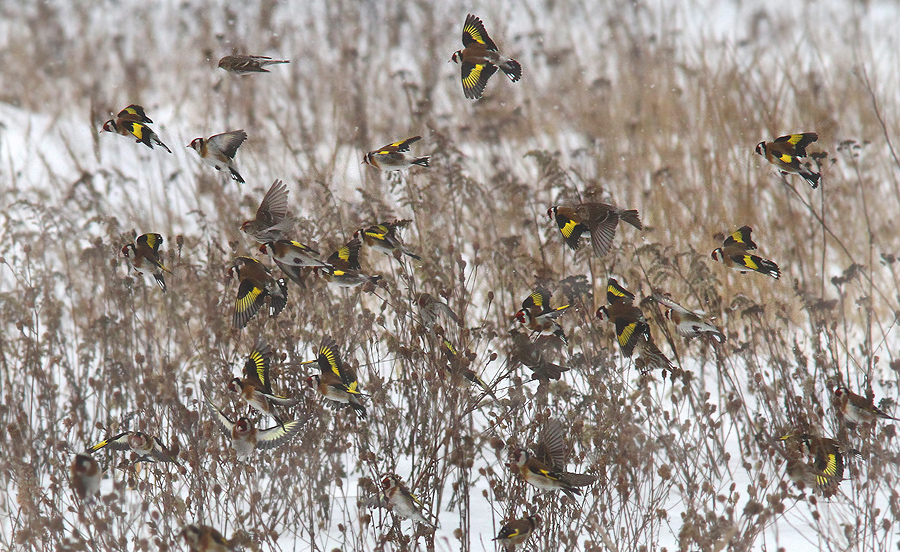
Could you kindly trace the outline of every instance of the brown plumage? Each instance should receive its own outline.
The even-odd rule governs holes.
[[[619,209],[607,204],[590,202],[571,206],[554,206],[547,210],[548,217],[555,221],[568,246],[573,250],[577,250],[579,246],[579,239],[586,232],[590,237],[593,249],[596,255],[602,257],[608,253],[614,241],[617,226],[620,219],[639,229],[643,228],[638,211]]]

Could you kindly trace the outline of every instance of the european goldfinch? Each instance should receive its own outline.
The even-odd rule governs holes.
[[[723,343],[726,339],[726,337],[719,328],[710,323],[703,320],[700,315],[686,309],[677,303],[667,294],[657,292],[653,294],[653,299],[668,308],[665,313],[666,318],[673,322],[679,335],[691,339],[702,335],[706,335],[714,339],[719,343]]]
[[[585,232],[589,234],[594,253],[601,258],[609,252],[614,240],[617,226],[620,219],[641,230],[643,227],[637,210],[623,210],[604,203],[582,203],[572,207],[564,206],[552,206],[547,212],[548,217],[555,221],[567,245],[573,250],[577,250],[579,246],[579,239]]]
[[[398,171],[417,165],[425,167],[429,166],[429,156],[417,157],[412,156],[409,152],[411,144],[421,139],[421,136],[415,136],[410,138],[389,144],[377,150],[368,152],[364,157],[363,163],[387,171]]]
[[[215,405],[203,389],[205,401],[210,410],[214,413],[216,421],[224,435],[231,440],[231,446],[235,450],[238,460],[250,456],[255,449],[268,449],[280,446],[300,431],[302,424],[298,421],[291,421],[261,430],[256,428],[254,424],[249,418],[241,417],[236,421],[232,421]]]
[[[204,163],[213,167],[218,171],[227,168],[230,172],[231,178],[240,183],[245,182],[237,170],[234,160],[237,150],[247,138],[247,133],[243,130],[237,130],[214,135],[206,139],[201,137],[194,140],[187,146],[197,151]]]
[[[528,336],[519,332],[515,331],[511,332],[512,340],[512,344],[509,353],[510,362],[518,362],[529,368],[532,372],[531,380],[549,381],[550,380],[559,380],[563,372],[567,371],[569,368],[553,363],[546,359],[543,352],[538,344],[531,341]]]
[[[285,307],[287,303],[287,287],[283,278],[276,280],[262,263],[253,258],[241,256],[236,258],[234,264],[230,270],[231,277],[236,277],[240,282],[233,312],[233,328],[238,329],[243,329],[251,319],[265,303],[266,296],[270,298],[270,316],[277,316]]]
[[[82,453],[76,453],[70,466],[70,483],[73,490],[78,499],[84,501],[92,501],[95,495],[99,492],[101,477],[101,471],[98,463],[93,457],[88,454]]]
[[[568,309],[571,305],[566,305],[554,308],[549,306],[551,295],[549,291],[543,288],[539,288],[528,296],[522,303],[522,307],[514,316],[515,320],[522,324],[534,333],[542,335],[554,335],[567,344],[567,339],[561,326],[555,319]]]
[[[523,518],[515,519],[502,526],[500,531],[494,539],[496,541],[507,550],[514,550],[527,541],[542,521],[539,515],[532,515]]]
[[[757,249],[757,245],[751,239],[752,229],[748,226],[743,226],[725,239],[722,247],[715,249],[711,255],[712,259],[721,262],[726,266],[740,271],[743,273],[749,270],[758,272],[778,279],[781,274],[778,264],[746,252]]]
[[[263,244],[288,238],[285,233],[289,231],[293,225],[293,219],[288,216],[288,203],[287,199],[288,189],[282,180],[275,180],[261,202],[254,219],[246,221],[241,225],[241,230],[259,243]]]
[[[163,444],[159,438],[139,431],[125,431],[102,441],[89,448],[86,452],[91,454],[104,448],[115,450],[129,450],[138,456],[136,462],[172,462],[178,464],[175,454]]]
[[[420,501],[410,492],[400,477],[394,473],[385,477],[381,483],[383,492],[387,500],[391,505],[391,509],[397,514],[403,517],[429,526],[433,528],[435,524],[429,521],[424,514],[424,508]]]
[[[633,305],[634,295],[626,290],[614,279],[608,279],[607,295],[608,305],[599,308],[596,313],[596,317],[601,321],[610,320],[614,323],[617,340],[625,357],[630,358],[636,350],[638,357],[636,365],[640,371],[647,372],[657,369],[668,370],[672,368],[671,362],[657,347],[654,342],[647,322],[640,308]]]
[[[282,271],[287,276],[299,286],[304,287],[303,278],[304,273],[302,269],[306,267],[328,268],[330,265],[318,259],[319,252],[306,245],[296,241],[284,239],[286,240],[271,241],[261,245],[259,249],[260,253],[267,254]]]
[[[270,65],[290,63],[290,60],[279,60],[264,56],[248,55],[229,55],[221,58],[218,63],[218,67],[230,73],[238,75],[245,75],[264,72],[269,72],[265,67]]]
[[[457,374],[462,376],[473,385],[480,387],[483,391],[490,395],[494,400],[498,400],[491,387],[487,384],[478,376],[476,372],[470,369],[468,359],[460,356],[449,340],[441,338],[440,351],[448,362],[446,369],[452,375]]]
[[[172,272],[161,263],[159,252],[159,248],[163,241],[162,235],[155,233],[141,234],[137,239],[135,244],[127,244],[121,249],[122,255],[129,260],[132,267],[138,272],[145,275],[152,275],[163,292],[167,290],[163,272]]]
[[[398,228],[404,228],[412,221],[408,219],[404,219],[372,225],[365,229],[358,230],[354,236],[361,239],[368,246],[375,250],[398,259],[404,254],[416,260],[421,260],[421,257],[410,251],[401,241],[397,231]]]
[[[791,174],[797,174],[809,183],[813,189],[817,188],[820,180],[820,174],[814,170],[810,162],[801,160],[806,157],[806,147],[817,140],[819,136],[815,133],[803,133],[783,136],[777,138],[772,142],[761,141],[756,147],[755,152],[762,155],[784,175]]]
[[[181,534],[184,538],[189,548],[190,552],[231,552],[236,549],[235,544],[222,536],[221,533],[212,527],[200,524],[189,524],[183,528]]]
[[[360,392],[356,372],[340,358],[335,341],[330,337],[326,337],[319,349],[317,359],[321,374],[308,377],[307,384],[325,398],[339,405],[348,405],[359,417],[365,419],[367,415],[366,409],[362,402],[362,397],[368,396]]]
[[[874,421],[878,419],[900,421],[900,419],[891,416],[874,405],[874,398],[867,398],[852,392],[847,387],[841,386],[834,389],[834,396],[838,404],[838,408],[841,415],[845,422],[852,424]]]
[[[489,79],[499,67],[513,82],[517,82],[521,77],[523,71],[519,62],[501,55],[497,47],[488,35],[481,20],[472,14],[468,14],[464,24],[462,35],[463,49],[456,52],[451,56],[451,61],[461,65],[461,73],[462,85],[466,99],[481,99],[485,87]]]
[[[433,331],[435,325],[440,321],[441,317],[449,318],[454,323],[459,324],[459,317],[448,304],[430,294],[425,292],[415,294],[413,301],[417,308],[423,326],[429,331]]]
[[[250,407],[259,412],[271,416],[280,426],[284,423],[277,413],[277,406],[286,407],[293,406],[299,402],[299,398],[290,398],[273,394],[270,373],[270,366],[273,355],[272,349],[266,343],[258,343],[250,353],[244,365],[243,372],[243,379],[237,377],[232,379],[228,386],[229,390],[238,394]]]
[[[105,122],[101,131],[116,133],[123,136],[135,138],[137,142],[142,143],[151,149],[156,145],[160,146],[170,153],[172,153],[170,149],[163,143],[152,129],[146,124],[152,122],[145,114],[143,108],[137,104],[132,104],[118,113],[115,119],[111,119]]]
[[[531,455],[525,449],[517,449],[513,450],[510,457],[521,475],[526,482],[542,490],[561,490],[574,501],[576,495],[580,495],[581,491],[578,487],[590,485],[597,479],[593,476],[584,474],[577,474],[565,472],[566,450],[561,423],[555,419],[549,419],[542,428],[540,441],[535,448],[535,454]]]
[[[794,433],[780,438],[786,445],[788,461],[787,471],[792,480],[800,487],[809,486],[821,492],[827,497],[831,496],[835,493],[840,482],[843,478],[845,463],[842,448],[836,440],[806,434]]]
[[[359,238],[355,237],[330,255],[326,262],[327,266],[315,269],[328,283],[338,287],[351,288],[366,284],[373,286],[380,280],[381,276],[369,276],[360,272],[359,256],[361,245]]]

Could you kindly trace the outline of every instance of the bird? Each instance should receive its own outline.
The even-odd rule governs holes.
[[[326,336],[319,348],[316,360],[320,369],[321,374],[315,374],[307,378],[307,385],[314,389],[321,395],[332,402],[337,403],[334,407],[348,406],[353,409],[357,416],[364,419],[367,417],[367,411],[360,398],[368,395],[361,393],[359,383],[355,371],[340,358],[335,340],[331,336]]]
[[[853,392],[848,388],[844,386],[839,386],[834,391],[834,396],[838,405],[839,411],[844,421],[850,424],[855,424],[874,421],[878,419],[900,421],[900,419],[891,416],[874,405],[874,398],[867,398]]]
[[[454,323],[459,324],[459,317],[447,303],[426,292],[419,292],[414,295],[413,302],[417,308],[422,323],[429,331],[433,331],[435,326],[442,317],[448,318]]]
[[[399,228],[405,228],[412,221],[408,219],[380,223],[358,230],[353,237],[360,238],[368,246],[375,250],[398,259],[404,254],[416,260],[421,260],[420,256],[410,251],[400,240],[397,230]]]
[[[566,450],[561,422],[555,418],[549,420],[542,426],[540,439],[535,448],[535,454],[531,454],[523,448],[514,449],[511,453],[510,458],[524,480],[531,485],[543,490],[562,490],[570,499],[575,500],[575,495],[581,495],[580,487],[591,485],[597,478],[591,475],[565,472]]]
[[[137,142],[142,143],[151,149],[156,145],[160,146],[170,153],[172,152],[159,138],[156,134],[148,125],[151,121],[146,115],[142,107],[136,104],[132,104],[119,112],[115,119],[111,119],[105,122],[101,131],[117,133],[123,136],[135,138]]]
[[[101,471],[98,463],[93,457],[88,454],[82,453],[76,453],[70,466],[70,483],[72,488],[79,500],[86,501],[93,501],[94,497],[99,491],[101,476]]]
[[[782,175],[797,174],[803,178],[815,190],[818,186],[821,175],[813,169],[810,163],[801,160],[807,156],[806,147],[818,140],[818,135],[814,133],[803,133],[781,136],[771,142],[761,141],[755,148],[755,152],[763,156],[780,171]]]
[[[268,255],[287,277],[300,286],[304,288],[303,277],[304,273],[302,269],[306,267],[328,268],[330,265],[318,259],[319,252],[304,244],[293,240],[284,239],[272,241],[260,245],[259,252]]]
[[[243,379],[236,377],[229,382],[228,389],[237,394],[253,409],[263,414],[269,415],[280,425],[284,424],[283,420],[277,415],[277,406],[288,407],[296,405],[300,398],[292,398],[276,395],[272,390],[270,374],[270,365],[274,353],[270,347],[263,342],[259,342],[251,351],[244,365],[243,372]]]
[[[441,352],[444,356],[448,363],[446,367],[447,372],[452,375],[460,375],[472,384],[478,386],[495,400],[499,400],[490,386],[483,381],[477,374],[477,373],[469,368],[469,360],[463,356],[460,356],[449,340],[442,338],[440,348]]]
[[[328,283],[338,287],[351,288],[366,284],[376,285],[382,276],[369,276],[362,273],[359,258],[361,243],[358,237],[354,237],[344,245],[330,255],[326,261],[327,266],[315,269]]]
[[[182,529],[181,534],[187,543],[190,552],[230,552],[236,549],[234,543],[223,537],[219,531],[209,526],[200,524],[189,524]]]
[[[601,321],[610,320],[614,323],[617,340],[625,357],[630,358],[636,350],[638,357],[636,365],[641,372],[648,372],[658,368],[665,371],[671,369],[672,365],[668,358],[658,349],[653,340],[649,326],[640,308],[633,305],[634,295],[621,286],[615,278],[608,278],[607,295],[608,305],[598,308],[595,315]]]
[[[747,254],[748,251],[757,249],[757,245],[751,239],[752,228],[745,225],[728,236],[723,243],[723,247],[717,248],[711,254],[712,259],[721,262],[726,266],[740,271],[744,273],[749,270],[770,276],[776,279],[780,278],[781,273],[777,264],[772,261],[764,259],[756,255]]]
[[[690,339],[703,335],[709,336],[719,343],[723,343],[726,339],[725,334],[717,327],[709,322],[703,320],[700,315],[688,310],[677,303],[667,294],[656,292],[653,295],[654,300],[668,308],[665,313],[666,318],[673,322],[676,326],[676,330],[680,335]]]
[[[579,246],[579,239],[586,231],[589,235],[594,253],[599,257],[603,257],[609,252],[615,237],[616,229],[620,219],[640,230],[644,229],[637,210],[623,210],[604,203],[588,202],[569,207],[557,205],[549,208],[547,212],[548,218],[555,221],[567,245],[573,250],[577,250]]]
[[[197,151],[204,163],[213,167],[218,171],[226,167],[230,172],[231,178],[241,184],[246,183],[235,166],[234,159],[238,149],[247,138],[247,133],[243,130],[237,130],[214,135],[206,139],[202,138],[196,138],[187,146]]]
[[[265,195],[258,208],[254,219],[243,222],[240,230],[261,244],[279,241],[287,238],[286,232],[290,231],[294,220],[288,216],[288,204],[287,199],[288,189],[281,179],[275,180]]]
[[[539,515],[531,515],[523,518],[515,519],[502,526],[497,536],[492,540],[496,541],[508,551],[514,550],[527,541],[532,534],[541,523],[542,519]]]
[[[235,451],[238,459],[244,459],[251,455],[254,450],[275,448],[283,444],[299,432],[303,425],[300,421],[290,421],[265,429],[258,429],[248,417],[240,417],[234,422],[228,417],[213,403],[205,389],[203,389],[204,399],[209,409],[214,413],[216,421],[224,435],[231,440],[231,446]]]
[[[539,345],[531,340],[527,335],[517,331],[510,332],[513,339],[508,358],[513,362],[521,363],[532,371],[532,375],[531,380],[549,381],[550,380],[559,380],[563,372],[568,371],[569,367],[564,367],[551,362],[545,358],[544,354]]]
[[[218,67],[230,73],[238,75],[245,75],[270,71],[264,68],[269,65],[290,63],[290,60],[279,60],[264,56],[248,55],[229,55],[221,58],[218,63]]]
[[[391,505],[391,509],[397,514],[403,517],[426,525],[433,528],[436,526],[425,517],[423,505],[408,489],[400,477],[395,474],[391,474],[383,478],[381,483],[383,492],[387,500]]]
[[[522,307],[514,316],[515,320],[522,324],[534,333],[545,335],[555,335],[567,345],[567,339],[561,326],[555,319],[567,310],[570,305],[553,308],[549,306],[551,296],[551,292],[541,287],[529,295],[522,303]]]
[[[843,447],[833,439],[821,437],[804,433],[795,432],[779,438],[785,443],[787,451],[787,471],[790,478],[801,488],[808,486],[822,493],[827,497],[833,495],[842,479],[845,465]],[[859,452],[854,449],[847,452],[855,454]]]
[[[233,328],[242,330],[265,302],[266,297],[270,297],[270,316],[277,316],[286,306],[288,297],[286,284],[283,278],[276,280],[268,269],[259,261],[250,257],[238,256],[230,269],[230,275],[237,278],[240,282],[233,312]]]
[[[469,99],[480,99],[488,81],[498,68],[506,74],[512,82],[516,82],[522,77],[522,68],[519,62],[501,55],[497,47],[488,35],[481,20],[474,15],[468,14],[465,21],[462,34],[463,49],[453,53],[451,59],[454,63],[461,64],[461,78],[465,97]]]
[[[421,136],[416,136],[389,144],[379,149],[368,152],[364,155],[363,163],[386,171],[399,171],[410,167],[414,165],[429,167],[430,156],[415,157],[409,153],[411,144],[421,139]]]
[[[90,454],[107,447],[113,450],[128,450],[139,456],[134,462],[167,462],[178,463],[174,452],[165,446],[159,438],[140,431],[125,431],[108,438],[94,445],[87,450],[85,454]]]
[[[125,245],[121,250],[122,255],[128,259],[132,267],[138,272],[145,275],[152,275],[162,291],[166,293],[167,289],[163,274],[165,272],[172,272],[162,264],[159,254],[159,248],[163,241],[162,235],[155,233],[148,233],[138,236],[134,244],[130,243]]]

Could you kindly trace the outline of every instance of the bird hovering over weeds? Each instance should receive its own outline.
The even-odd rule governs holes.
[[[198,152],[200,157],[203,162],[219,171],[226,167],[229,171],[231,178],[241,184],[246,183],[237,170],[234,159],[238,149],[247,138],[247,133],[243,130],[237,130],[214,135],[205,139],[201,137],[195,139],[187,146]]]
[[[488,35],[481,20],[473,14],[467,14],[462,34],[463,49],[455,52],[451,57],[451,61],[461,65],[461,79],[465,97],[471,99],[480,99],[488,81],[498,68],[506,74],[512,82],[517,82],[522,77],[522,66],[515,60],[501,55],[496,45]]]
[[[641,372],[647,372],[657,369],[661,369],[665,372],[673,368],[671,362],[656,346],[651,335],[649,325],[640,308],[633,304],[634,296],[618,283],[616,279],[608,278],[607,295],[608,305],[600,307],[596,312],[596,316],[600,321],[609,320],[614,324],[618,343],[623,354],[630,359],[636,350],[638,356],[636,365]]]
[[[653,299],[668,308],[665,313],[666,318],[676,325],[677,332],[682,336],[691,339],[700,336],[706,336],[710,337],[719,343],[723,343],[726,339],[725,335],[719,328],[703,319],[700,314],[696,313],[685,308],[674,301],[669,294],[657,291],[652,295]]]
[[[152,275],[162,291],[166,292],[167,288],[163,274],[165,272],[172,272],[162,264],[159,253],[159,249],[163,241],[162,235],[155,233],[148,233],[138,236],[134,244],[126,244],[121,251],[122,255],[128,259],[135,271],[145,275]]]
[[[265,244],[289,238],[286,234],[292,227],[294,222],[292,218],[288,216],[288,187],[279,179],[274,181],[265,195],[258,208],[254,219],[245,221],[241,226],[241,231],[261,244]]]
[[[555,319],[567,310],[571,306],[550,307],[551,292],[545,288],[540,287],[528,296],[522,303],[522,308],[514,315],[514,319],[534,333],[541,335],[554,335],[567,345],[568,341],[561,326]]]
[[[263,414],[271,416],[279,425],[284,425],[283,420],[278,416],[277,408],[294,406],[299,402],[299,398],[293,398],[277,395],[273,392],[270,371],[271,363],[274,353],[268,345],[261,341],[254,346],[244,364],[243,371],[243,378],[235,377],[228,383],[228,389],[237,394],[253,409]]]
[[[428,167],[430,158],[429,156],[414,157],[410,152],[410,145],[422,139],[421,136],[416,136],[389,144],[379,149],[368,152],[364,155],[363,163],[385,171],[397,171],[409,168],[413,165]]]
[[[229,55],[221,58],[218,63],[218,67],[232,74],[239,75],[248,75],[256,73],[264,73],[269,71],[266,67],[271,65],[280,64],[288,64],[291,60],[280,60],[265,56],[251,55]]]
[[[553,206],[548,209],[547,214],[550,219],[555,221],[567,245],[573,250],[577,250],[579,246],[579,239],[583,234],[588,233],[594,253],[599,257],[605,256],[611,249],[616,233],[616,229],[620,219],[640,230],[643,226],[637,210],[623,210],[604,203],[587,202],[571,206]]]
[[[153,122],[146,115],[143,108],[136,104],[132,104],[119,112],[116,117],[105,122],[102,128],[102,132],[110,132],[119,134],[123,136],[135,138],[137,142],[142,143],[151,149],[156,145],[160,146],[170,153],[172,153],[170,149],[161,141],[157,135],[147,124]]]
[[[782,175],[795,174],[801,176],[814,190],[818,187],[821,176],[817,169],[813,169],[812,162],[807,158],[806,147],[818,140],[818,135],[814,133],[803,133],[781,136],[771,142],[761,141],[756,147],[755,151],[764,157],[780,171]]]
[[[725,239],[722,247],[715,249],[711,255],[712,259],[721,262],[726,266],[744,273],[748,270],[771,276],[776,279],[780,278],[781,272],[777,264],[772,261],[764,259],[756,255],[747,254],[749,251],[756,250],[757,246],[751,237],[752,230],[750,226],[743,226],[734,232]]]
[[[554,419],[549,419],[543,424],[539,441],[535,446],[533,455],[521,448],[514,449],[510,455],[512,466],[516,468],[526,482],[539,489],[548,491],[559,490],[563,491],[571,500],[575,501],[575,496],[581,494],[579,487],[589,486],[596,480],[596,476],[566,472],[565,468],[567,452],[561,421]]]
[[[277,316],[286,306],[288,297],[286,284],[283,278],[276,280],[268,269],[259,261],[250,257],[241,256],[236,258],[234,263],[229,270],[229,275],[240,282],[233,312],[233,328],[242,330],[265,303],[266,298],[270,297],[270,316]]]

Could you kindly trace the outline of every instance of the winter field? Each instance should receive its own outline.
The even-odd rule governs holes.
[[[893,420],[849,427],[841,421],[832,391],[843,384],[900,418],[900,94],[900,4],[889,0],[808,2],[537,0],[462,3],[417,1],[201,2],[0,2],[0,550],[188,550],[179,533],[189,523],[211,524],[245,550],[493,551],[503,522],[537,512],[544,519],[525,549],[590,551],[735,550],[895,550],[900,548],[900,450]],[[226,277],[236,255],[255,255],[258,245],[240,231],[276,178],[287,182],[296,239],[327,255],[369,224],[411,218],[401,237],[421,262],[363,248],[363,269],[384,279],[374,292],[336,289],[312,274],[303,289],[289,281],[287,308],[275,318],[262,311],[241,331],[231,328],[238,283]],[[233,417],[247,408],[225,388],[260,338],[279,351],[273,370],[275,391],[302,398],[287,416],[304,422],[303,431],[285,445],[238,461],[202,401],[201,382],[212,385],[214,401]],[[598,477],[577,501],[527,485],[508,464],[510,449],[534,445],[549,417],[563,421],[569,471]],[[596,320],[611,276],[636,295],[658,345],[679,369],[645,376],[620,352],[613,324]],[[546,209],[591,199],[639,210],[644,230],[620,223],[612,251],[605,257],[567,247]],[[513,84],[498,71],[477,102],[463,97],[459,65],[451,63],[467,12],[478,15],[503,53],[522,62],[523,79]],[[69,489],[72,455],[126,429],[157,435],[177,454],[178,463],[134,463],[129,453],[102,450],[93,454],[104,471],[99,499],[87,505]],[[538,285],[553,291],[552,305],[573,305],[558,320],[569,338],[531,337],[548,360],[568,368],[559,381],[538,382],[521,362],[513,315]],[[786,474],[786,453],[779,437],[797,432],[833,438],[847,448],[845,476],[833,497],[795,485]],[[358,374],[369,418],[329,408],[306,383],[320,342],[329,334]],[[761,140],[814,131],[823,184],[815,190],[795,174],[782,177],[754,148]],[[496,400],[454,375],[412,301],[419,291],[444,298],[461,319],[438,327],[491,387]],[[731,270],[709,257],[725,236],[748,224],[762,256],[780,264],[781,279]],[[657,289],[715,320],[728,341],[684,340],[649,296]],[[240,128],[250,136],[235,156],[244,186],[200,162],[190,140]],[[396,516],[377,492],[383,477],[397,473],[440,523],[436,531]],[[168,292],[130,268],[120,249],[148,231],[161,234]],[[431,166],[393,175],[359,163],[366,152],[416,134],[415,154],[431,156]],[[172,154],[99,129],[128,104],[142,104]],[[220,56],[245,52],[292,60],[266,74],[237,77],[215,67]]]

